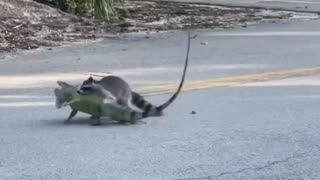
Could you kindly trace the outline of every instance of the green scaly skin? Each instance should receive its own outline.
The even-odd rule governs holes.
[[[72,110],[77,110],[81,112],[89,114],[93,116],[108,117],[114,120],[121,122],[130,122],[130,113],[133,111],[128,107],[126,107],[115,104],[110,103],[107,104],[103,103],[103,99],[95,96],[89,95],[83,96],[85,95],[79,95],[76,91],[73,96],[74,97],[74,101],[73,101],[69,104]]]

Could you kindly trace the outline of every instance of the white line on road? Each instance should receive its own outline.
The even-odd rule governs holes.
[[[47,106],[54,106],[54,103],[53,102],[49,102],[43,101],[45,102],[14,102],[0,103],[0,107],[8,107],[6,108],[11,107],[32,107]]]
[[[0,95],[0,99],[41,99],[52,98],[52,96],[40,96],[36,95],[38,96],[32,95]]]
[[[109,74],[94,72],[74,72],[72,73],[53,73],[33,74],[11,75],[4,75],[0,76],[0,83],[1,89],[17,89],[54,87],[58,87],[55,81],[61,80],[66,81],[69,83],[80,83],[90,76],[86,74],[107,75]],[[155,84],[153,83],[160,84],[165,82],[157,82],[153,79],[151,83],[142,77],[148,76],[153,77],[161,75],[165,73],[180,73],[182,67],[174,67],[162,66],[164,67],[144,68],[137,68],[114,70],[114,75],[123,77],[126,79],[130,78],[130,82],[133,82],[137,84],[142,83]],[[197,73],[200,72],[225,71],[230,70],[265,69],[271,68],[273,65],[263,64],[213,64],[211,65],[193,65],[189,72]]]
[[[293,3],[308,4],[320,4],[319,2],[311,1],[302,1],[288,0],[284,1],[286,0],[261,0],[263,1],[258,1],[258,3]]]
[[[268,87],[293,86],[300,86],[298,87],[307,86],[320,86],[320,77],[316,75],[315,76],[303,77],[286,79],[280,80],[276,80],[265,82],[254,82],[243,84],[242,84],[239,86],[246,87]]]
[[[261,32],[243,33],[235,33],[237,32],[231,33],[214,33],[216,34],[211,33],[206,36],[259,36],[263,37],[268,36],[320,36],[320,32],[303,32],[293,31],[289,31],[287,32]]]

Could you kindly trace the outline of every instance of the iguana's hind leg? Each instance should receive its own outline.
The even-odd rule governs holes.
[[[64,124],[69,124],[72,118],[77,114],[78,110],[72,110],[69,116],[64,122]]]

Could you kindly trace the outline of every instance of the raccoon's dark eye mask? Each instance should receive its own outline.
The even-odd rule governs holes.
[[[80,90],[84,91],[88,91],[92,90],[92,87],[90,86],[85,86],[80,88],[82,89]]]
[[[93,88],[90,86],[84,86],[80,88],[81,89],[77,91],[78,95],[79,93],[80,95],[85,93],[88,92],[92,91]]]

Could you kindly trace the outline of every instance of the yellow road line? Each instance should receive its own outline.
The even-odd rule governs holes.
[[[231,77],[203,80],[186,82],[181,92],[198,90],[211,88],[216,87],[220,87],[235,86],[251,82],[258,82],[275,80],[284,79],[295,77],[307,76],[320,73],[320,67],[313,67],[309,68],[303,68],[288,70],[282,70],[270,72],[255,74],[247,75],[243,75]],[[147,96],[157,95],[169,93],[173,93],[176,89],[178,85],[176,84],[167,84],[163,85],[150,86],[144,87],[138,90],[142,95]]]

